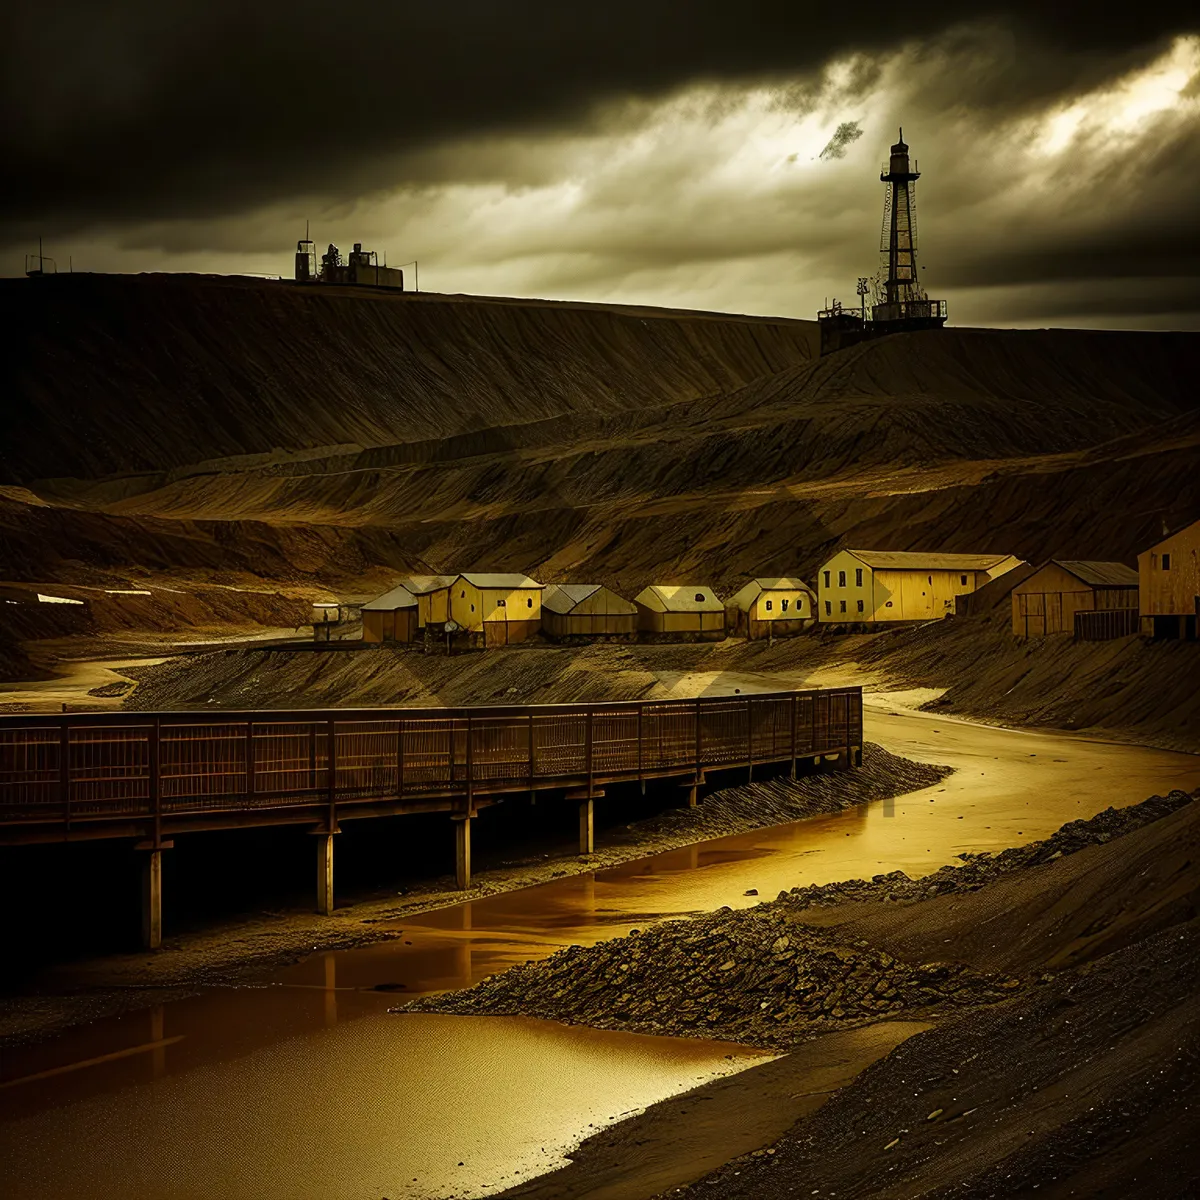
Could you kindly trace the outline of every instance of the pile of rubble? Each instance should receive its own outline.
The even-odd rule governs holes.
[[[465,991],[423,999],[395,1011],[433,1011],[464,1014],[522,1015],[646,1033],[724,1039],[782,1049],[818,1032],[900,1014],[907,1015],[993,1003],[1022,989],[1021,979],[980,973],[958,963],[907,964],[863,940],[848,942],[834,931],[800,923],[797,909],[866,900],[918,901],[950,891],[972,891],[1004,873],[1045,863],[1148,824],[1193,801],[1187,793],[1176,791],[1123,810],[1109,809],[1087,821],[1073,821],[1043,841],[995,854],[962,855],[965,863],[914,881],[902,872],[781,892],[777,900],[735,913],[727,907],[702,917],[671,921],[587,948],[572,946],[543,961],[518,965]]]
[[[984,976],[956,964],[910,965],[862,941],[847,945],[828,933],[796,924],[782,904],[766,904],[736,913],[726,908],[701,918],[670,922],[589,948],[571,947],[544,961],[516,966],[466,991],[414,1002],[414,1009],[465,1014],[524,1015],[646,1033],[726,1039],[759,1046],[784,1047],[815,1031],[942,1005],[974,1005],[999,1000],[1021,986],[1016,979]]]

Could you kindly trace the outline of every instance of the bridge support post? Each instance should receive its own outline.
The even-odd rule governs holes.
[[[322,831],[316,834],[317,851],[316,910],[318,914],[326,916],[332,915],[334,908],[334,837],[332,833]]]
[[[590,855],[594,853],[594,801],[590,798],[581,801],[579,805],[579,855]]]
[[[156,951],[161,948],[162,938],[162,849],[150,849],[143,865],[142,894],[142,945],[145,950]]]
[[[456,884],[459,890],[467,890],[471,883],[471,817],[466,815],[454,815],[456,854]]]

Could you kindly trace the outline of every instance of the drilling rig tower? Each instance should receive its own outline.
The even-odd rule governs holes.
[[[822,354],[863,340],[897,332],[941,327],[947,319],[946,302],[929,299],[917,278],[917,237],[915,213],[915,182],[921,176],[914,161],[910,166],[909,147],[904,141],[901,128],[898,142],[892,146],[889,160],[879,176],[886,186],[883,223],[880,246],[886,277],[878,283],[876,300],[867,319],[865,302],[858,313],[844,307],[836,300],[818,314]]]

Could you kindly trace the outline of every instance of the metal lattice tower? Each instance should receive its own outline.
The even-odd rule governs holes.
[[[884,217],[880,250],[887,255],[887,275],[885,285],[886,303],[890,305],[925,299],[917,280],[916,254],[917,240],[915,213],[915,182],[919,177],[919,172],[910,168],[909,147],[904,141],[901,127],[899,141],[891,147],[888,170],[881,172],[880,179],[888,185],[885,195]]]
[[[898,142],[891,147],[890,159],[879,176],[886,185],[883,223],[880,246],[884,259],[883,270],[872,280],[860,278],[857,289],[861,306],[858,314],[852,313],[835,300],[818,313],[822,355],[864,340],[894,333],[941,328],[947,319],[946,301],[930,300],[918,281],[916,257],[917,242],[915,200],[915,182],[919,177],[915,162],[910,165],[909,150],[901,128]],[[865,296],[869,290],[874,294],[868,319]]]

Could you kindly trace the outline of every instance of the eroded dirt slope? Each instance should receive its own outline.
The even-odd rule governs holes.
[[[811,323],[533,302],[369,295],[244,280],[82,277],[54,290],[0,289],[28,345],[16,381],[22,403],[6,447],[0,521],[9,546],[10,578],[64,578],[89,570],[241,570],[265,579],[353,584],[381,571],[522,568],[550,581],[586,577],[634,591],[653,579],[699,577],[729,591],[749,574],[810,573],[838,542],[1122,559],[1195,511],[1194,474],[1200,443],[1195,387],[1200,339],[1186,334],[957,330],[897,336],[814,360]]]

